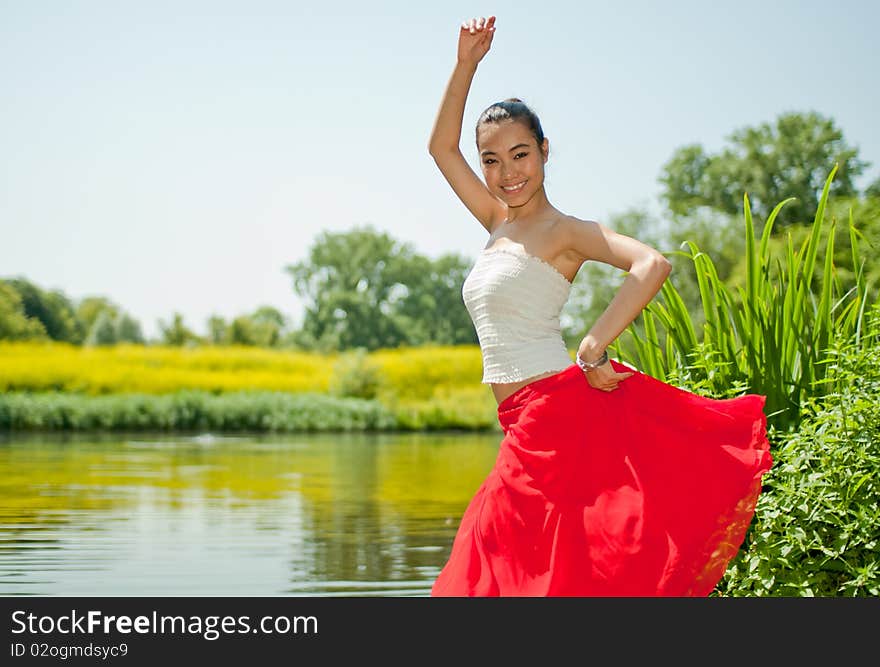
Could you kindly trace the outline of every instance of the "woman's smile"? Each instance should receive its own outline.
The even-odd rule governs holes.
[[[520,192],[524,187],[526,183],[526,179],[522,181],[508,186],[501,186],[504,191],[509,194],[514,194]]]

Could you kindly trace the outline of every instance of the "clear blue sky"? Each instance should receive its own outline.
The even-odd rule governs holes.
[[[551,144],[547,191],[555,206],[578,217],[599,220],[639,205],[655,211],[660,167],[679,146],[695,142],[717,152],[734,129],[771,121],[783,112],[813,110],[833,118],[870,166],[859,187],[880,176],[880,86],[876,42],[880,3],[859,1],[617,2],[427,3],[377,2],[302,3],[260,0],[244,2],[1,1],[0,6],[0,232],[0,278],[22,275],[47,289],[60,288],[72,298],[105,295],[138,319],[150,337],[175,309],[201,334],[211,313],[230,317],[273,304],[299,324],[302,309],[283,266],[301,259],[320,232],[371,224],[431,257],[451,251],[473,257],[486,242],[485,232],[456,199],[427,154],[427,142],[440,98],[454,63],[458,26],[467,17],[496,14],[497,33],[491,50],[477,72],[465,116],[462,149],[476,168],[472,136],[477,116],[491,101],[517,95],[537,109]]]

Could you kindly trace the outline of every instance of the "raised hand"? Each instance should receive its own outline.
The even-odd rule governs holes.
[[[471,19],[462,23],[459,35],[458,52],[458,61],[476,65],[487,53],[491,45],[495,30],[495,16],[491,16],[487,19],[483,17]]]

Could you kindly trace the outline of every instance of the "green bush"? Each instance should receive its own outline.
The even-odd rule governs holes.
[[[322,394],[273,392],[235,392],[217,395],[202,391],[181,391],[165,395],[121,394],[98,396],[56,392],[38,393],[17,392],[0,394],[0,430],[196,430],[282,432],[385,430],[396,428],[396,420],[393,413],[376,401],[326,396]]]
[[[773,448],[774,465],[764,478],[764,487],[747,540],[717,588],[719,594],[733,596],[880,596],[880,399],[880,310],[876,306],[868,346],[834,344],[829,351],[830,362],[825,372],[829,393],[808,403],[808,413],[798,430],[783,435]]]
[[[341,354],[334,366],[334,371],[330,382],[329,391],[331,395],[342,397],[352,397],[366,399],[376,399],[383,387],[383,381],[381,369],[377,363],[371,360],[368,351],[362,347]]]

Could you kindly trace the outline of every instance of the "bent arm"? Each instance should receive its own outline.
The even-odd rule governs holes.
[[[635,239],[618,233],[598,223],[590,221],[578,221],[569,227],[569,240],[572,248],[585,260],[599,261],[627,271],[628,275],[605,310],[596,321],[582,341],[579,350],[581,357],[587,361],[594,360],[633,322],[659,291],[671,271],[672,265],[662,253]]]
[[[671,271],[671,265],[662,255],[660,259],[647,258],[634,264],[612,300],[584,337],[579,349],[582,358],[588,361],[596,360],[602,353],[637,317],[659,291]]]

